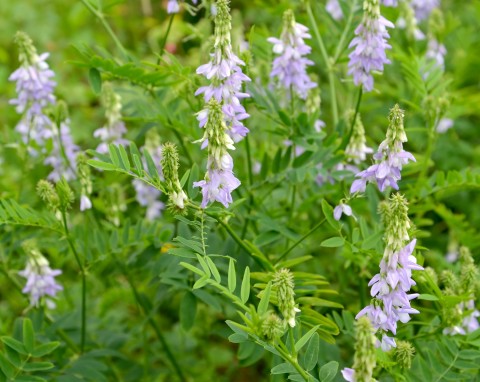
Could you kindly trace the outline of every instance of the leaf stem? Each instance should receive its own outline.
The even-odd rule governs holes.
[[[276,259],[275,264],[277,264],[295,248],[300,244],[309,236],[319,228],[326,220],[325,218],[318,223],[308,232],[285,251],[282,253],[278,259]]]
[[[175,371],[177,375],[182,382],[186,382],[187,380],[184,375],[176,359],[171,350],[158,325],[149,313],[148,306],[146,306],[145,301],[146,297],[141,298],[139,293],[133,281],[129,271],[127,267],[117,259],[113,253],[111,254],[115,261],[117,265],[125,276],[135,299],[138,304],[142,309],[145,316],[148,322],[154,331],[163,348]]]
[[[332,61],[329,57],[322,38],[317,25],[315,18],[312,11],[311,5],[309,0],[306,5],[307,12],[311,23],[314,34],[320,49],[321,54],[325,63],[327,70],[330,89],[330,93],[332,114],[334,126],[338,124],[339,119],[338,112],[338,108],[336,96],[335,78],[334,77]]]
[[[106,20],[104,14],[98,9],[97,9],[91,5],[88,1],[89,0],[81,0],[81,1],[89,10],[95,17],[97,17],[119,49],[126,58],[128,57],[127,51],[126,50],[112,29]]]
[[[70,235],[66,215],[66,213],[63,209],[61,212],[64,229],[66,238],[80,270],[82,281],[82,289],[81,312],[81,338],[80,351],[82,355],[85,349],[86,329],[86,287],[87,289],[86,280],[86,274],[85,269],[75,248],[75,246]]]

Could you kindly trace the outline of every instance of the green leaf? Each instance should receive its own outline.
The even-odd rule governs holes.
[[[320,245],[320,246],[325,247],[339,247],[344,245],[345,241],[345,239],[341,237],[331,237],[331,238],[324,240]]]
[[[240,296],[243,303],[246,303],[249,297],[250,293],[250,270],[248,266],[245,269],[244,276],[242,281],[241,290],[241,296]]]
[[[179,314],[180,314],[180,321],[182,326],[184,330],[189,330],[193,325],[195,320],[197,305],[197,300],[195,296],[191,293],[187,292],[184,296],[181,302]]]
[[[317,330],[320,326],[318,325],[311,329],[304,335],[295,343],[295,351],[298,352],[300,351],[303,347],[309,340]]]
[[[54,366],[52,363],[48,362],[34,362],[24,365],[23,370],[29,372],[35,371],[48,370],[54,367]]]
[[[263,292],[263,294],[257,309],[258,315],[262,316],[267,312],[270,299],[271,290],[272,286],[272,282],[268,282],[267,286]]]
[[[192,288],[193,290],[202,288],[203,287],[207,284],[210,279],[210,277],[205,275],[196,281]]]
[[[7,346],[21,354],[26,355],[30,354],[29,353],[25,348],[24,344],[23,344],[19,341],[11,337],[2,337],[1,340]]]
[[[93,66],[89,71],[89,81],[91,86],[93,90],[96,94],[100,94],[102,89],[102,80],[100,72],[95,68]]]
[[[32,352],[32,356],[35,357],[39,358],[51,353],[54,350],[60,345],[60,342],[49,342],[35,347],[34,351]]]
[[[204,277],[205,275],[205,273],[199,269],[192,265],[188,263],[182,262],[181,262],[178,264],[189,270],[199,275],[200,276]]]
[[[15,370],[14,368],[6,358],[3,354],[0,353],[0,368],[5,375],[11,381],[15,374]]]
[[[28,353],[30,354],[34,351],[35,345],[35,335],[32,323],[30,319],[26,318],[23,321],[23,343]]]
[[[206,256],[205,259],[210,270],[215,280],[219,283],[221,282],[221,277],[219,273],[218,269],[212,260],[209,256]]]
[[[335,361],[332,361],[322,366],[319,372],[319,378],[321,382],[328,382],[332,381],[335,377],[337,373],[339,365],[339,363]]]
[[[197,259],[199,262],[204,272],[207,277],[210,277],[211,273],[206,261],[205,262],[206,256],[204,257],[198,254],[197,255]]]
[[[316,365],[318,361],[319,350],[320,344],[320,339],[318,333],[315,332],[311,338],[308,344],[305,355],[304,356],[303,363],[306,370],[309,371],[313,369]]]
[[[228,276],[228,287],[229,291],[233,293],[235,291],[236,287],[236,279],[235,262],[231,257],[229,261]]]
[[[418,297],[419,300],[433,301],[437,301],[439,300],[436,296],[429,294],[420,294]]]
[[[271,369],[271,374],[277,375],[278,374],[292,373],[296,372],[296,369],[289,363],[282,363],[278,365],[277,365]]]
[[[115,171],[117,168],[114,164],[101,161],[93,159],[91,159],[86,162],[89,164],[89,165],[95,168],[107,171]]]

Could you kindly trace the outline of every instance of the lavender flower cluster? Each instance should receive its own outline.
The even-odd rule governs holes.
[[[397,104],[391,111],[389,117],[390,122],[386,139],[380,144],[377,153],[373,156],[377,162],[366,170],[359,172],[356,176],[357,178],[353,183],[349,192],[352,194],[365,191],[366,184],[370,182],[376,183],[380,191],[384,191],[389,186],[398,191],[398,182],[401,178],[401,171],[404,165],[411,161],[415,161],[414,156],[403,149],[403,144],[407,139],[403,125],[404,113]]]
[[[306,70],[308,66],[313,65],[313,62],[304,57],[311,53],[311,47],[306,44],[304,40],[311,38],[307,27],[296,22],[292,10],[287,10],[284,15],[284,26],[280,39],[273,37],[268,38],[268,41],[273,44],[273,52],[279,56],[274,59],[273,66],[270,77],[275,79],[288,91],[293,90],[301,99],[306,99],[309,90],[317,86],[309,77]]]
[[[11,100],[10,104],[15,105],[17,113],[23,116],[17,125],[16,130],[22,135],[22,141],[26,144],[31,155],[36,156],[40,153],[47,153],[47,141],[52,140],[52,148],[45,160],[44,164],[52,166],[53,170],[47,177],[52,180],[57,181],[63,176],[68,180],[76,179],[76,163],[75,159],[78,153],[78,148],[73,142],[70,131],[69,122],[65,115],[62,121],[52,121],[48,114],[48,108],[56,107],[60,109],[63,105],[57,103],[54,94],[56,84],[53,80],[54,72],[50,70],[47,61],[48,53],[38,55],[30,38],[22,32],[18,32],[16,38],[19,49],[20,68],[13,72],[9,78],[10,81],[16,81],[17,98]]]
[[[50,268],[48,260],[37,250],[33,250],[25,268],[17,274],[27,279],[26,284],[22,291],[24,293],[28,293],[30,296],[30,305],[33,307],[38,307],[41,299],[46,296],[49,296],[54,298],[59,291],[63,290],[63,287],[56,282],[55,277],[61,274],[62,270],[55,270]],[[52,309],[55,308],[55,304],[53,300],[47,297],[45,301],[47,307]]]
[[[207,172],[204,180],[195,183],[195,187],[201,187],[203,196],[202,207],[205,208],[209,202],[218,201],[226,207],[232,202],[231,192],[239,186],[240,182],[233,174],[233,159],[226,151],[235,149],[233,143],[239,141],[245,137],[249,131],[242,121],[250,116],[241,103],[241,99],[248,98],[249,94],[242,91],[243,83],[251,80],[243,73],[241,67],[246,64],[234,54],[231,44],[231,19],[229,5],[229,0],[219,0],[216,5],[214,50],[210,62],[199,67],[196,72],[210,80],[210,84],[197,89],[196,95],[203,94],[207,107],[197,114],[200,128],[205,128],[205,134],[201,140],[203,149],[208,146]]]
[[[355,30],[355,37],[350,44],[348,48],[354,48],[349,56],[350,60],[348,66],[349,67],[348,74],[353,75],[354,85],[363,85],[364,92],[373,90],[374,82],[372,71],[383,72],[384,65],[391,63],[386,54],[386,50],[392,48],[387,42],[389,35],[386,28],[393,28],[395,25],[380,15],[380,8],[378,0],[365,0],[364,5],[364,16],[362,22]]]
[[[387,250],[380,264],[380,273],[376,274],[367,285],[371,287],[371,295],[374,299],[372,304],[364,308],[357,314],[356,319],[366,314],[371,321],[375,330],[379,330],[383,333],[380,345],[383,351],[387,351],[396,346],[395,339],[385,334],[389,331],[395,335],[397,328],[397,322],[407,323],[410,319],[410,314],[418,314],[419,311],[411,307],[410,301],[419,295],[406,293],[416,284],[412,277],[412,270],[423,270],[423,267],[417,265],[413,252],[416,242],[415,238],[402,249],[389,254]]]

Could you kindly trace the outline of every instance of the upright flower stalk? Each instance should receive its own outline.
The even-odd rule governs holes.
[[[293,275],[289,269],[284,268],[274,273],[272,286],[276,289],[276,294],[278,303],[278,307],[284,319],[285,324],[288,324],[291,328],[295,327],[296,323],[295,317],[297,312],[300,312],[295,303],[295,294],[294,290],[295,284]]]
[[[25,249],[27,252],[29,257],[27,261],[26,268],[18,273],[21,276],[28,280],[27,281],[25,286],[22,291],[22,292],[30,295],[30,305],[33,307],[38,307],[43,300],[47,308],[53,309],[57,306],[53,300],[59,291],[63,290],[63,288],[54,278],[62,273],[62,271],[57,269],[51,269],[48,261],[37,248],[27,245]]]
[[[174,144],[167,142],[162,147],[161,163],[167,191],[170,203],[177,208],[181,210],[185,209],[185,204],[188,200],[188,198],[181,186],[178,175],[179,160],[176,146]]]
[[[371,182],[376,183],[380,191],[384,191],[389,186],[398,191],[398,182],[401,178],[401,171],[404,165],[411,161],[415,161],[413,155],[403,149],[403,143],[407,141],[407,138],[404,127],[404,112],[397,104],[391,110],[389,116],[389,125],[386,138],[379,146],[377,153],[373,156],[376,161],[374,165],[370,166],[367,170],[359,172],[356,176],[357,178],[351,186],[350,193],[364,192],[367,183]]]
[[[391,48],[387,41],[390,37],[387,31],[387,27],[392,28],[395,26],[380,14],[379,0],[365,0],[363,5],[364,11],[364,16],[362,22],[355,30],[355,37],[348,46],[354,50],[349,54],[348,74],[353,75],[353,80],[356,86],[362,85],[364,91],[372,91],[374,86],[373,71],[382,72],[385,64],[389,64],[390,62],[386,55],[386,50]]]
[[[242,91],[243,83],[250,81],[250,78],[243,73],[241,67],[246,64],[233,52],[231,44],[231,20],[229,4],[230,0],[217,0],[216,5],[216,14],[214,18],[215,27],[214,32],[214,44],[210,62],[200,66],[197,70],[197,74],[203,75],[210,81],[209,85],[200,87],[196,92],[195,95],[203,94],[205,102],[209,102],[213,97],[221,105],[224,120],[227,128],[227,132],[234,142],[238,142],[246,136],[249,131],[244,125],[242,121],[249,117],[245,109],[241,103],[242,99],[250,97],[250,95]]]
[[[309,60],[305,56],[311,53],[311,47],[306,44],[304,39],[312,38],[307,27],[296,22],[294,15],[292,10],[287,10],[284,14],[284,24],[280,39],[272,37],[268,38],[268,41],[273,44],[273,51],[277,56],[273,62],[273,67],[269,77],[277,80],[280,85],[288,92],[293,91],[301,98],[306,100],[309,90],[317,86],[310,78],[307,72],[307,67],[313,65],[313,61]],[[290,93],[290,98],[294,95]]]
[[[344,379],[349,382],[371,382],[376,381],[372,378],[376,363],[376,351],[375,349],[376,339],[372,325],[369,319],[365,317],[360,317],[355,324],[356,331],[355,338],[355,352],[353,368],[345,368],[341,371]]]
[[[56,84],[53,80],[54,72],[50,70],[46,60],[50,54],[44,53],[39,56],[29,36],[22,32],[18,32],[15,39],[19,49],[20,68],[15,71],[9,78],[10,81],[16,81],[17,98],[11,100],[10,104],[15,105],[17,113],[23,116],[15,128],[22,135],[22,140],[28,147],[29,153],[36,156],[40,153],[47,154],[43,163],[54,168],[47,178],[57,182],[63,177],[68,180],[76,179],[75,161],[78,149],[72,139],[65,105],[61,102],[57,103],[54,93]],[[51,148],[46,144],[51,141]]]
[[[15,39],[16,44],[18,45],[20,66],[9,78],[10,81],[16,81],[16,86],[17,98],[10,100],[10,104],[15,105],[17,113],[22,116],[21,121],[17,124],[16,129],[22,136],[23,142],[29,146],[37,146],[30,149],[31,154],[38,154],[37,150],[43,151],[45,148],[45,141],[51,138],[53,133],[52,128],[52,122],[46,112],[46,108],[55,104],[56,99],[53,93],[57,82],[53,81],[54,73],[49,67],[46,61],[49,55],[48,52],[38,55],[32,41],[29,36],[22,32],[17,32]]]
[[[204,180],[194,183],[194,187],[201,187],[203,198],[201,206],[204,208],[210,203],[216,201],[220,202],[227,208],[232,201],[231,193],[242,183],[233,175],[233,160],[227,150],[234,150],[233,141],[228,133],[228,129],[223,116],[221,105],[214,97],[209,102],[206,109],[200,112],[198,118],[205,130],[204,136],[201,140],[203,146],[208,145],[208,150],[207,171]]]
[[[382,350],[387,351],[396,346],[395,338],[388,336],[388,332],[396,335],[398,321],[405,323],[410,320],[410,314],[416,314],[420,312],[410,306],[410,301],[419,295],[406,293],[416,284],[412,277],[412,270],[424,270],[421,266],[417,265],[416,259],[413,255],[416,239],[411,240],[408,232],[410,228],[410,221],[408,217],[408,205],[406,199],[401,195],[397,193],[390,198],[389,202],[381,207],[382,216],[385,227],[384,241],[385,247],[383,258],[380,263],[380,272],[374,276],[368,284],[371,288],[371,294],[373,298],[370,304],[359,312],[356,317],[367,316],[372,323],[373,327],[381,337],[382,342],[378,341],[377,346],[381,346]]]

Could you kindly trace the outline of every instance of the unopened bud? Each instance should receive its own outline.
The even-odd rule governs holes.
[[[53,184],[45,180],[40,180],[37,184],[37,192],[40,197],[50,210],[56,211],[59,208],[60,204],[59,196],[58,195]]]
[[[415,349],[412,344],[406,341],[401,341],[397,341],[397,346],[394,351],[395,360],[402,369],[410,369],[413,357],[415,353]]]
[[[284,268],[276,272],[273,277],[273,281],[272,285],[276,288],[278,305],[280,312],[281,312],[286,323],[292,327],[296,325],[295,318],[296,313],[300,311],[295,305],[295,298],[294,287],[295,287],[293,274],[291,273],[289,269]]]
[[[282,336],[284,332],[284,326],[282,321],[274,312],[269,312],[264,320],[262,324],[262,331],[265,337],[269,340],[273,340]]]

